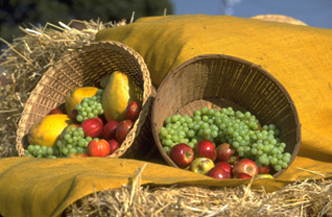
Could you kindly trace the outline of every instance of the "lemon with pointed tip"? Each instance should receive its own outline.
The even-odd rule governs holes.
[[[55,147],[58,140],[61,139],[61,134],[65,127],[66,128],[68,125],[76,123],[67,115],[65,114],[55,114],[51,115],[47,115],[43,118],[30,127],[28,134],[28,140],[29,144],[38,145],[42,146],[43,145],[47,146],[48,147]]]
[[[114,120],[119,122],[126,119],[125,115],[126,109],[130,102],[135,101],[142,102],[142,91],[131,78],[125,73],[118,71],[114,71],[110,76],[107,84],[103,92],[102,99],[102,104],[104,112],[104,115],[107,121]]]

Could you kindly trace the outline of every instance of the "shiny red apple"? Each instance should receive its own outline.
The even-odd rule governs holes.
[[[230,173],[218,166],[213,167],[211,170],[208,171],[206,175],[213,178],[218,179],[227,179],[231,178],[231,177]]]
[[[175,164],[180,168],[187,168],[191,164],[194,159],[194,150],[188,145],[184,143],[179,143],[171,148],[169,154],[170,157]]]
[[[132,127],[133,126],[133,122],[130,120],[123,120],[125,121],[121,121],[118,125],[115,132],[115,136],[116,140],[120,143],[122,143],[130,130]]]
[[[271,172],[272,168],[270,165],[263,165],[259,167],[258,168],[258,174],[269,174]]]
[[[48,115],[57,114],[63,114],[63,112],[58,108],[54,108],[56,109],[52,109],[48,114]]]
[[[227,172],[231,174],[229,175],[232,175],[232,169],[231,165],[226,162],[218,162],[214,164],[216,165],[214,166],[219,167],[223,169]]]
[[[228,163],[232,165],[233,165],[238,161],[239,157],[238,153],[234,147],[233,147],[228,143],[223,143],[219,145],[216,148],[217,155],[216,162],[220,162],[223,161]]]
[[[245,158],[242,159],[241,158],[238,162],[237,161],[233,167],[233,176],[236,177],[237,177],[237,175],[241,173],[245,173],[251,176],[252,177],[258,174],[258,168],[255,162],[249,159]]]
[[[91,118],[87,119],[81,123],[81,126],[84,132],[86,138],[87,137],[96,138],[100,137],[103,128],[103,124],[100,118]]]
[[[119,142],[117,140],[113,139],[109,140],[108,142],[111,148],[110,154],[114,153],[114,151],[116,151],[119,147]]]
[[[242,179],[250,179],[253,177],[249,175],[250,174],[244,173],[239,173],[233,178]]]
[[[106,140],[102,139],[98,139],[96,138],[92,140],[91,140],[88,145],[87,148],[87,152],[88,156],[97,157],[104,157],[111,154],[111,148],[109,144]]]
[[[195,145],[196,155],[197,158],[202,157],[208,158],[215,162],[217,155],[216,151],[215,146],[210,140],[205,139],[200,141]]]
[[[106,123],[103,127],[101,134],[101,138],[103,138],[108,141],[112,139],[115,139],[115,135],[116,129],[119,123],[118,122],[114,120],[110,120],[110,121]]]
[[[127,107],[126,108],[125,115],[127,119],[134,121],[138,118],[140,113],[142,109],[141,103],[137,101],[132,101],[134,102],[129,103]]]

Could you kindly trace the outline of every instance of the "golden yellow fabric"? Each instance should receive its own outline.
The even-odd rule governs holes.
[[[39,217],[52,216],[60,216],[64,209],[72,203],[86,195],[93,193],[95,186],[95,191],[99,191],[121,187],[124,184],[128,184],[128,178],[134,178],[137,170],[147,164],[142,172],[142,179],[141,184],[157,184],[161,185],[176,184],[180,184],[210,186],[235,186],[243,184],[249,184],[249,180],[242,179],[222,180],[213,179],[206,176],[156,163],[125,159],[95,158],[51,159],[40,159],[24,157],[0,158],[0,214],[6,217],[15,216],[35,216]],[[278,190],[296,179],[294,178],[288,178],[289,174],[296,173],[299,178],[308,178],[308,175],[314,178],[320,178],[321,176],[309,173],[305,171],[291,167],[286,174],[272,181],[270,179],[258,180],[253,183],[252,189],[262,189],[262,185],[269,192]],[[319,166],[314,160],[302,157],[298,157],[293,164],[316,171],[330,166],[330,164],[322,162]]]
[[[96,40],[112,40],[119,41],[133,48],[143,56],[151,74],[153,83],[158,87],[166,75],[177,66],[187,60],[197,55],[213,53],[224,54],[240,57],[261,66],[273,75],[285,86],[292,98],[298,111],[302,129],[302,142],[299,154],[286,172],[274,180],[258,180],[253,183],[253,188],[259,188],[263,187],[268,191],[275,191],[298,179],[332,177],[332,89],[328,86],[332,79],[332,30],[234,17],[230,16],[184,15],[143,18],[125,26],[102,30],[96,36]],[[60,216],[64,209],[78,199],[93,192],[93,185],[96,191],[119,187],[123,184],[128,184],[128,177],[134,177],[136,171],[147,162],[122,159],[96,158],[58,159],[38,159],[13,157],[0,160],[0,214],[4,216]],[[163,162],[152,159],[142,172],[142,184],[197,184],[207,186],[232,186],[249,183],[249,180],[215,180],[205,176],[167,166]]]

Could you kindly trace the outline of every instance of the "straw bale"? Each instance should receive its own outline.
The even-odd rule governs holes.
[[[263,188],[259,190],[251,189],[251,184],[231,188],[192,186],[176,186],[178,185],[167,186],[139,185],[143,168],[139,169],[133,181],[132,181],[118,189],[111,189],[94,193],[84,197],[70,205],[64,212],[64,216],[189,216],[210,216],[265,216],[332,216],[332,184],[331,180],[316,180],[308,179],[290,184],[276,192],[266,193]]]

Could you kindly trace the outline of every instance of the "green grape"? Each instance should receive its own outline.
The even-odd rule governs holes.
[[[288,165],[288,163],[284,162],[282,162],[281,166],[282,168],[286,168]]]
[[[70,152],[69,151],[67,148],[63,148],[62,151],[63,154],[66,155]]]
[[[47,159],[55,159],[57,157],[53,155],[49,155],[48,154]]]
[[[31,154],[33,152],[35,148],[34,145],[29,145],[27,148],[27,149]]]
[[[201,129],[207,129],[209,126],[209,124],[205,122],[203,122],[200,126]]]
[[[192,142],[188,142],[188,146],[191,146],[189,147],[194,148],[195,144]]]
[[[177,121],[178,121],[179,117],[178,115],[173,115],[171,118],[171,122],[174,123]]]
[[[52,147],[48,147],[47,150],[47,154],[49,155],[53,155],[54,153],[54,151]]]
[[[193,116],[201,116],[201,114],[202,114],[200,110],[196,110],[193,112]]]
[[[163,148],[166,153],[169,154],[170,153],[170,149],[172,149],[168,146],[164,146]]]
[[[209,109],[205,106],[204,105],[201,109],[201,114],[205,115],[206,114],[207,114]]]
[[[187,136],[191,138],[195,136],[195,131],[194,130],[190,130],[187,132]]]
[[[278,164],[274,165],[275,172],[276,170],[277,172],[281,170],[283,168],[279,165]]]

